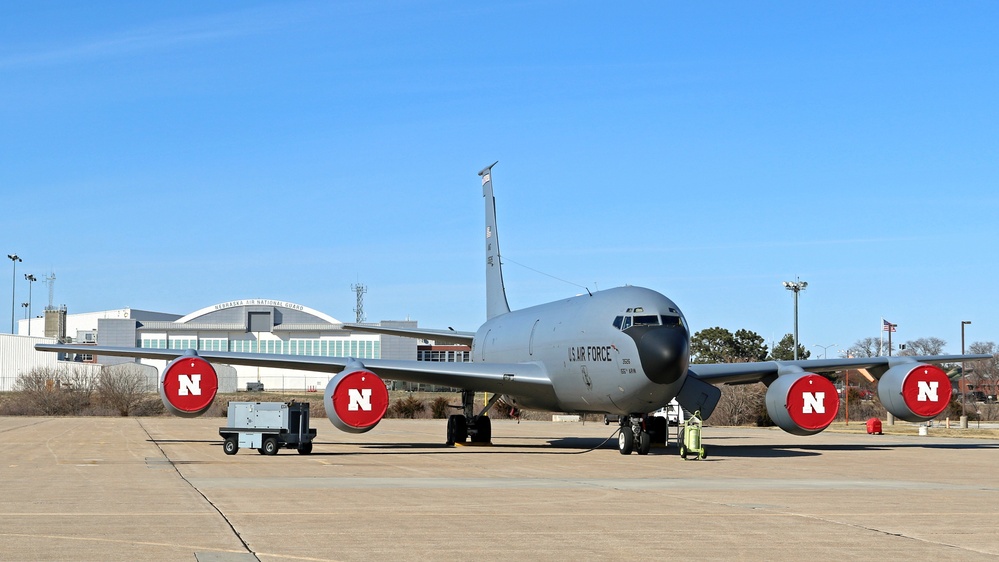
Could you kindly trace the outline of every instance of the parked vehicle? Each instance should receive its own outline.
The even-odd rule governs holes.
[[[690,414],[684,410],[674,398],[666,407],[660,409],[653,413],[654,416],[663,417],[667,419],[669,425],[674,426],[682,425],[690,416]]]
[[[309,403],[245,402],[228,402],[227,426],[219,428],[219,434],[224,439],[223,448],[226,455],[235,455],[240,448],[255,448],[260,454],[274,455],[282,448],[296,448],[300,454],[311,454],[314,439],[317,433],[315,428],[310,428]]]

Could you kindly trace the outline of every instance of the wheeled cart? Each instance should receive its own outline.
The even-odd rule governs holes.
[[[696,411],[684,424],[680,433],[679,444],[679,453],[681,458],[685,459],[690,455],[696,455],[696,459],[706,459],[706,452],[701,441],[702,420],[700,415],[700,411]]]
[[[309,403],[247,402],[228,402],[227,426],[219,428],[219,434],[224,438],[223,449],[227,455],[235,455],[240,448],[255,448],[260,454],[274,455],[282,448],[295,448],[301,454],[310,454],[317,431],[309,425]]]

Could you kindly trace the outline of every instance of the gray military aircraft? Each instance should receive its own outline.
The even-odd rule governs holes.
[[[390,401],[382,378],[462,388],[463,413],[450,416],[447,422],[447,443],[491,442],[491,424],[486,412],[501,398],[515,407],[561,412],[603,413],[620,415],[619,449],[622,454],[647,454],[654,442],[666,442],[666,419],[648,415],[676,398],[684,408],[710,418],[720,396],[719,384],[765,383],[768,414],[780,428],[795,435],[814,435],[829,426],[839,410],[839,396],[829,377],[844,370],[859,370],[878,382],[878,395],[887,410],[903,421],[921,422],[941,414],[951,399],[951,382],[938,364],[989,358],[989,355],[909,356],[690,365],[690,326],[676,303],[662,294],[646,288],[627,286],[590,293],[511,312],[505,291],[491,175],[494,164],[479,172],[485,204],[485,249],[487,320],[475,333],[414,328],[389,328],[355,324],[345,324],[346,329],[471,345],[472,363],[452,363],[241,353],[199,350],[165,350],[121,347],[38,344],[36,350],[172,360],[160,376],[160,395],[169,412],[183,416],[201,415],[212,403],[218,386],[212,362],[336,373],[325,388],[324,403],[328,419],[342,431],[358,433],[371,430],[383,417]],[[474,392],[492,392],[492,398],[481,410],[475,411]]]

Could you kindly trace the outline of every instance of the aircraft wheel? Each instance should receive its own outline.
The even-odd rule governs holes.
[[[640,455],[647,455],[651,448],[651,437],[648,432],[642,431],[638,437],[637,453]]]
[[[312,453],[313,447],[313,442],[306,442],[299,445],[297,449],[299,454],[303,454],[303,455]]]
[[[634,434],[630,426],[624,426],[620,429],[619,436],[619,452],[623,455],[630,455],[634,448]]]
[[[466,442],[468,436],[467,423],[464,415],[453,415],[448,417],[447,438],[447,445],[453,445]]]
[[[262,450],[264,455],[276,455],[278,451],[279,447],[276,438],[268,438],[263,441],[263,445]]]
[[[480,416],[475,422],[476,434],[472,437],[472,441],[478,443],[491,443],[491,419],[487,416]]]
[[[668,421],[665,418],[657,416],[652,416],[649,420],[649,434],[653,445],[665,445],[667,442],[669,427]]]
[[[226,455],[235,455],[238,451],[239,448],[237,439],[234,437],[229,437],[224,440],[223,449]]]

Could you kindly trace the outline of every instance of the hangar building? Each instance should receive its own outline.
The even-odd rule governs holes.
[[[220,303],[200,309],[184,316],[129,309],[66,316],[67,333],[54,336],[65,341],[111,346],[138,347],[154,349],[186,349],[318,356],[413,360],[417,358],[417,340],[345,330],[342,322],[324,313],[296,303],[270,299],[246,299]],[[221,385],[220,391],[243,390],[248,383],[262,383],[266,390],[322,391],[333,374],[270,368],[235,366],[235,388],[225,388],[232,383]],[[113,364],[134,361],[127,358],[82,356],[65,358],[64,360]],[[417,327],[417,321],[382,321],[378,325],[398,327]],[[5,365],[1,386],[8,389],[14,380],[8,374],[15,367]],[[161,360],[140,359],[139,363],[155,367],[160,373],[167,363]],[[27,320],[19,322],[19,332],[27,334]]]

